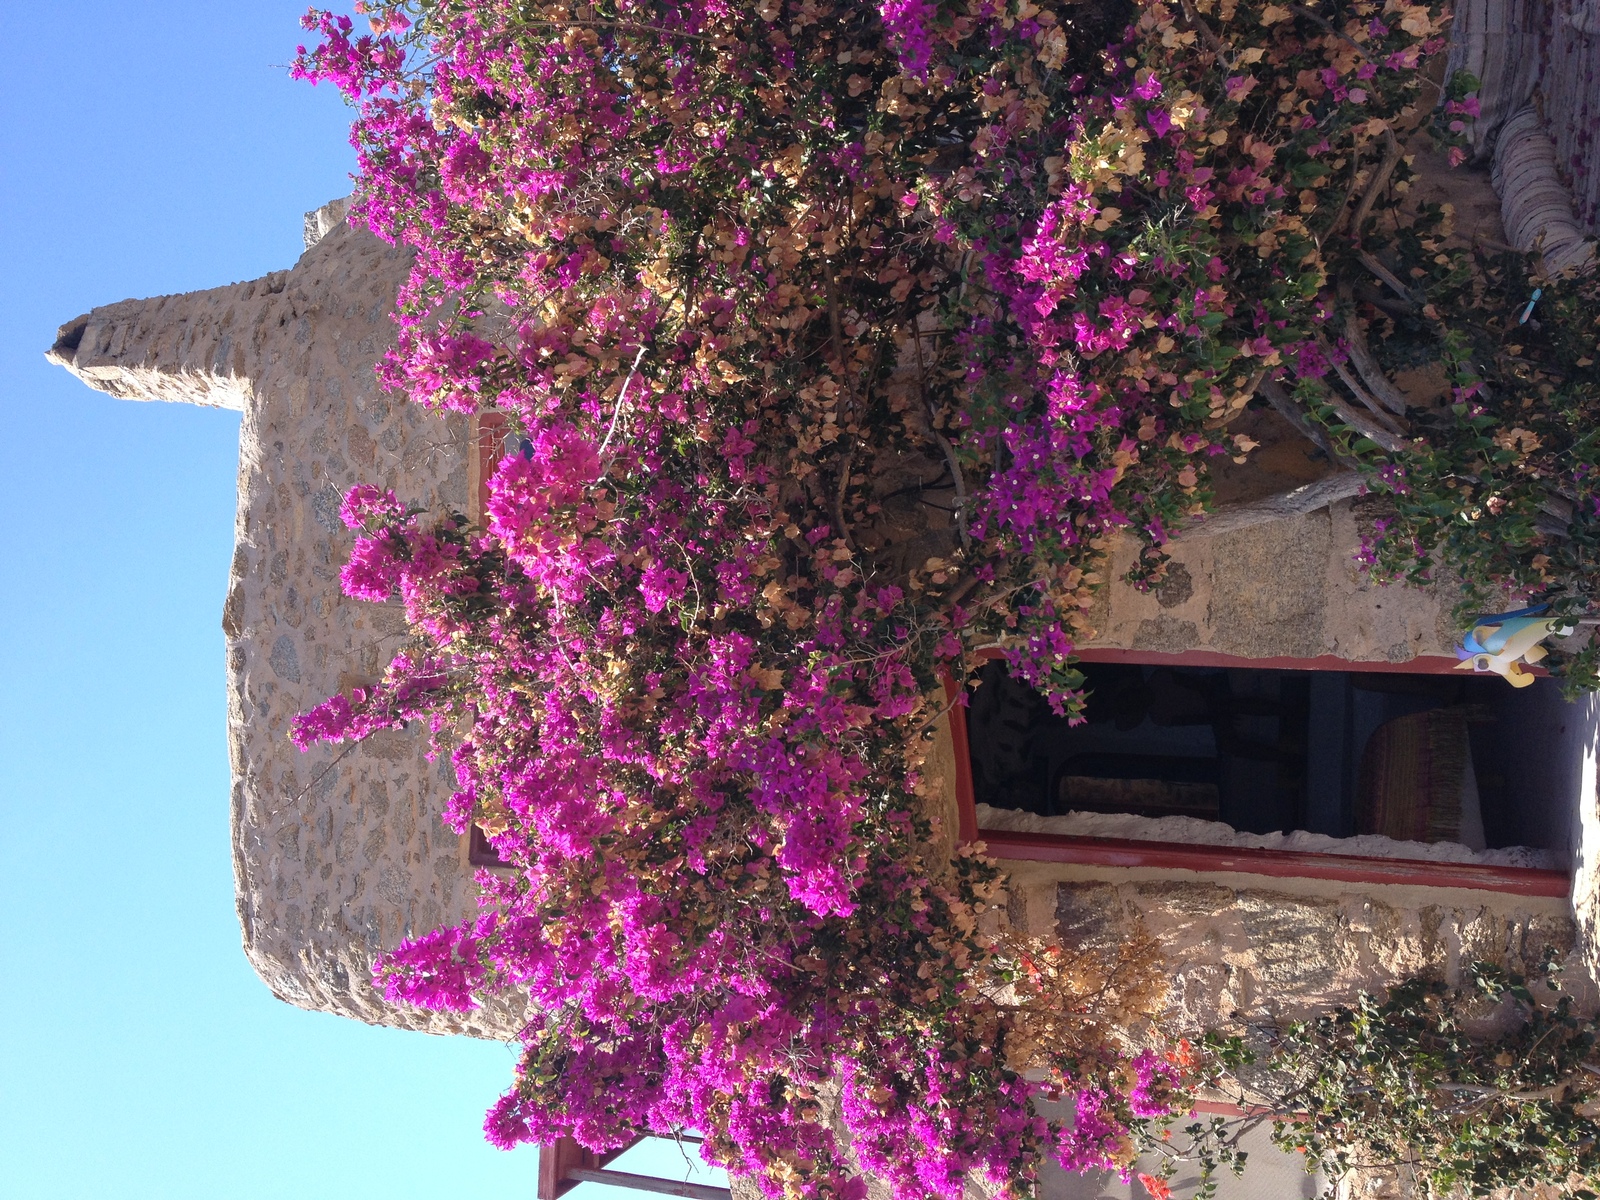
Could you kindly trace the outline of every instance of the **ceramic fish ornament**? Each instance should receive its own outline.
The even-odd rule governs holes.
[[[1545,606],[1480,617],[1468,632],[1457,652],[1461,661],[1456,669],[1499,674],[1514,686],[1520,688],[1530,685],[1536,676],[1525,668],[1540,661],[1548,654],[1541,642],[1548,636],[1568,636],[1576,625],[1570,619],[1542,617]]]

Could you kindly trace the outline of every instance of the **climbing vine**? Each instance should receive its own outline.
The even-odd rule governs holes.
[[[1445,250],[1435,240],[1407,232],[1424,267],[1412,299],[1386,305],[1378,318],[1385,331],[1380,358],[1392,371],[1434,362],[1440,384],[1429,404],[1410,413],[1412,439],[1386,464],[1378,486],[1389,504],[1365,553],[1379,576],[1424,583],[1443,576],[1459,583],[1463,597],[1457,612],[1464,627],[1474,612],[1498,612],[1510,600],[1548,605],[1550,615],[1580,619],[1600,606],[1600,491],[1596,491],[1600,423],[1600,275],[1549,278],[1524,257],[1483,247]],[[1600,688],[1600,644],[1585,637],[1546,659],[1573,692]]]
[[[1509,1189],[1551,1188],[1578,1200],[1595,1200],[1600,1180],[1600,1065],[1594,1060],[1600,1021],[1578,1015],[1553,960],[1546,958],[1525,976],[1475,962],[1460,989],[1423,977],[1396,983],[1383,998],[1364,994],[1354,1004],[1306,1021],[1205,1040],[1203,1074],[1251,1116],[1191,1124],[1185,1137],[1162,1141],[1166,1179],[1181,1158],[1191,1157],[1235,1166],[1241,1129],[1270,1122],[1272,1142],[1321,1171],[1327,1200],[1333,1200],[1352,1172],[1385,1170],[1425,1197],[1506,1195]]]
[[[345,499],[355,545],[342,582],[352,597],[403,600],[414,637],[376,686],[335,696],[296,722],[301,746],[422,720],[460,781],[444,820],[483,829],[510,870],[485,877],[480,918],[400,945],[378,964],[390,1000],[463,1010],[496,992],[525,995],[532,1013],[514,1083],[485,1126],[498,1145],[571,1136],[598,1150],[650,1131],[701,1129],[707,1155],[777,1196],[864,1196],[861,1170],[885,1179],[897,1200],[958,1196],[972,1171],[1019,1196],[1033,1192],[1041,1162],[1128,1171],[1157,1122],[1184,1108],[1198,1062],[1153,1024],[1164,999],[1154,948],[1135,941],[1101,952],[1024,937],[1006,927],[1004,882],[993,862],[945,840],[925,751],[946,702],[939,683],[989,647],[1068,715],[1082,704],[1072,658],[1115,536],[1140,541],[1139,583],[1160,579],[1168,540],[1207,511],[1210,460],[1252,448],[1228,424],[1261,393],[1387,492],[1414,497],[1423,449],[1383,388],[1364,332],[1385,308],[1351,283],[1403,273],[1428,247],[1395,197],[1409,170],[1396,146],[1436,112],[1423,65],[1443,47],[1444,10],[1394,1],[1329,10],[1220,0],[1088,5],[986,0],[603,1],[428,0],[361,6],[366,25],[313,10],[295,73],[337,85],[358,107],[356,221],[416,254],[382,381],[421,405],[505,417],[513,436],[490,481],[483,527],[363,485]],[[1408,499],[1373,558],[1395,571],[1399,531],[1427,532]],[[1473,104],[1458,84],[1434,124],[1448,145]],[[1034,1106],[1041,1083],[1074,1101],[1073,1122],[1047,1121]],[[1424,286],[1466,297],[1467,283],[1424,267]]]

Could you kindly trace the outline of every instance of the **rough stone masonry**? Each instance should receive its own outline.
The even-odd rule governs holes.
[[[513,1011],[489,1011],[464,1019],[390,1007],[370,986],[373,956],[402,938],[471,916],[477,892],[462,842],[438,821],[453,780],[447,761],[427,761],[423,738],[410,731],[387,731],[349,750],[296,751],[286,736],[293,716],[337,691],[376,679],[406,634],[399,606],[355,602],[342,595],[337,576],[353,542],[338,516],[344,492],[357,482],[378,483],[434,511],[466,508],[468,485],[465,420],[441,417],[380,393],[372,368],[394,339],[390,313],[410,257],[343,223],[342,201],[307,219],[308,250],[294,268],[230,287],[104,306],[63,326],[49,357],[97,389],[131,400],[167,400],[234,409],[242,413],[236,544],[222,621],[227,641],[232,830],[237,905],[246,956],[273,993],[290,1003],[376,1022],[432,1031],[506,1035],[520,1024]]]

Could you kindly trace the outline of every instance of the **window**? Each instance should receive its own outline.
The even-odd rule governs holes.
[[[1544,895],[1566,895],[1576,841],[1577,799],[1596,731],[1589,707],[1564,703],[1552,679],[1518,690],[1493,677],[1431,667],[1425,674],[1349,663],[1224,660],[1215,655],[1141,655],[1090,651],[1082,665],[1090,695],[1082,723],[1071,725],[994,659],[971,681],[968,709],[954,722],[964,833],[982,837],[999,856],[1079,861],[1482,887]]]
[[[501,859],[485,833],[477,824],[473,823],[466,834],[468,845],[467,849],[469,866],[476,868],[506,869],[510,866]]]

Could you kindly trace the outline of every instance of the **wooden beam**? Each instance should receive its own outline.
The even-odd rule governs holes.
[[[571,1138],[562,1138],[552,1145],[541,1145],[539,1149],[537,1200],[556,1200],[576,1184],[572,1171],[596,1166],[595,1156]]]
[[[730,1200],[731,1192],[728,1188],[658,1178],[605,1169],[574,1168],[568,1172],[568,1178],[577,1182],[591,1182],[687,1198],[687,1200]]]

